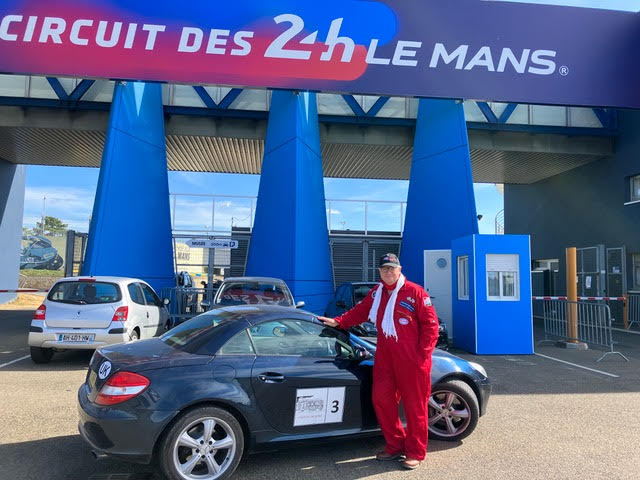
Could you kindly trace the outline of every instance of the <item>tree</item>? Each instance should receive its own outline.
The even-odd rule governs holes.
[[[44,231],[42,227],[42,222],[37,222],[36,225],[35,231],[40,232],[45,235],[58,236],[62,236],[67,229],[68,224],[64,224],[61,220],[55,217],[45,216],[44,221]]]

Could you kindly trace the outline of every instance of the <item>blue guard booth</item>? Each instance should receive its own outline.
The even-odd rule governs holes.
[[[453,328],[454,346],[476,354],[533,354],[533,333],[532,316],[530,238],[526,235],[481,235],[475,234],[452,241],[453,282],[452,289],[453,294],[452,305],[454,323]]]

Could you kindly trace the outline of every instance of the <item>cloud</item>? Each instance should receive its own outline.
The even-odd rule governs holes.
[[[26,187],[25,192],[23,224],[27,227],[34,227],[36,223],[41,221],[44,205],[44,215],[58,218],[68,224],[69,228],[84,231],[88,230],[89,220],[92,213],[95,191],[78,188],[57,186],[55,187]]]
[[[190,186],[197,187],[199,190],[203,188],[207,185],[207,181],[206,174],[204,175],[192,172],[173,171],[175,172],[169,172],[169,184],[173,187],[177,187],[179,189],[185,186]]]
[[[172,219],[175,217],[174,230],[211,231],[212,217],[215,223],[215,230],[230,230],[233,222],[233,226],[247,227],[251,226],[252,216],[251,199],[233,199],[215,202],[215,212],[213,208],[213,197],[199,197],[177,196],[175,215],[172,210]]]

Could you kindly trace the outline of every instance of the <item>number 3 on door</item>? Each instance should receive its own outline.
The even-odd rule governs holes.
[[[343,416],[345,388],[343,387],[338,387],[336,388],[329,388],[327,394],[327,404],[329,408],[326,413],[325,422],[323,423],[335,423],[342,422]]]

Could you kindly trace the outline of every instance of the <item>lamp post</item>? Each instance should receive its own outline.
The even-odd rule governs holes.
[[[44,196],[43,199],[43,203],[41,217],[41,235],[44,236],[45,228],[44,220],[45,216],[45,208],[46,196]]]

